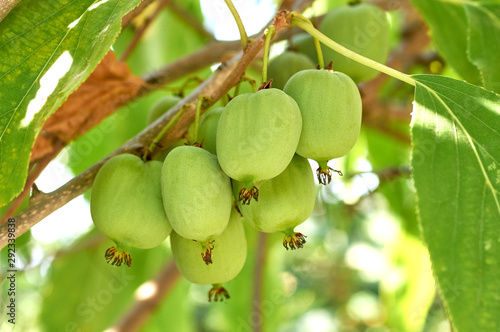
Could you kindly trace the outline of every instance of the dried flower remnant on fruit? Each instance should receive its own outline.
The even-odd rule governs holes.
[[[295,227],[303,223],[313,212],[316,200],[316,190],[314,176],[308,160],[296,154],[290,163],[284,171],[276,177],[262,183],[259,187],[259,203],[247,205],[238,202],[240,210],[246,221],[258,231],[268,233],[273,233],[277,232],[284,233],[283,246],[287,249],[292,249],[302,248],[305,242],[305,236],[299,233],[294,232]],[[233,180],[233,190],[236,195],[246,183]]]
[[[249,205],[250,204],[252,197],[257,203],[258,201],[259,189],[254,186],[249,190],[245,189],[247,188],[242,188],[239,192],[239,201],[243,204]]]
[[[316,171],[316,173],[318,180],[320,184],[326,185],[330,183],[332,178],[332,172],[336,172],[337,173],[341,176],[343,176],[343,174],[340,170],[336,170],[331,168],[327,166],[325,167],[319,166]]]
[[[202,258],[206,265],[212,264],[212,251],[214,248],[214,241],[207,241],[206,245],[203,246],[203,249],[201,253]]]
[[[230,296],[227,290],[220,284],[214,284],[208,294],[208,298],[209,302],[215,301],[214,302],[220,301],[221,303],[224,299],[228,299],[231,297]]]
[[[283,241],[283,246],[288,250],[293,250],[303,248],[303,246],[306,242],[305,238],[307,237],[302,234],[297,232],[297,233],[292,232],[292,234],[286,234]]]
[[[130,268],[131,267],[132,259],[130,254],[125,250],[118,249],[117,247],[113,246],[109,248],[108,248],[105,253],[105,257],[106,261],[112,265],[117,266],[121,266],[123,262],[124,263]]]

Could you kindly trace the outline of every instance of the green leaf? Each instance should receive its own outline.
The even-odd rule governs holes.
[[[478,69],[470,60],[467,55],[467,35],[469,27],[464,7],[461,2],[452,2],[437,0],[412,0],[411,2],[421,14],[430,28],[432,33],[432,39],[437,49],[449,65],[451,65],[459,75],[472,84],[482,84],[481,77]]]
[[[483,84],[486,88],[496,92],[500,92],[500,66],[498,66],[498,54],[500,54],[500,3],[497,1],[493,2],[464,2],[464,5],[469,23],[468,34],[469,38],[468,53],[471,60],[479,69],[482,76]]]
[[[498,298],[500,291],[500,195],[500,96],[484,89],[461,81],[439,76],[417,75],[412,77],[417,81],[412,126],[413,143],[412,158],[413,175],[418,201],[418,208],[423,237],[428,247],[435,275],[456,331],[498,331],[500,327],[500,302]]]
[[[24,0],[15,7],[0,24],[0,108],[0,206],[5,205],[21,191],[26,180],[31,147],[44,122],[90,74],[108,51],[121,29],[121,18],[138,4],[139,0],[128,1],[110,0],[83,0],[79,1],[61,0],[48,1]]]

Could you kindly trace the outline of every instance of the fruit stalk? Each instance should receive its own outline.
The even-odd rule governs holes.
[[[194,129],[193,144],[196,145],[197,143],[200,120],[201,107],[202,108],[203,107],[203,103],[208,100],[209,100],[209,97],[205,96],[199,96],[198,99],[195,116]],[[203,145],[200,141],[199,146]]]
[[[269,56],[270,42],[270,40],[274,37],[275,33],[275,29],[273,25],[269,26],[265,32],[265,37],[266,35],[264,50],[263,60],[262,77],[263,82],[267,82],[267,72]]]
[[[377,62],[365,57],[346,48],[332,40],[313,27],[312,24],[306,22],[298,17],[297,13],[292,12],[288,15],[292,18],[291,25],[299,27],[330,48],[339,53],[353,60],[369,67],[377,70],[402,81],[415,87],[416,83],[410,76]]]
[[[315,36],[311,34],[312,35],[315,47],[318,60],[319,69],[324,69],[325,67],[323,55],[321,48],[321,45],[319,41]],[[294,18],[299,19],[310,25],[312,27],[314,27],[311,21],[307,18],[301,14],[295,12],[294,14]]]
[[[243,50],[245,49],[248,43],[248,37],[241,19],[236,9],[231,0],[224,0],[227,6],[234,18],[238,27],[240,34],[241,43]]]

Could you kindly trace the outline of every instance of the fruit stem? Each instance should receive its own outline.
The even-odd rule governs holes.
[[[244,74],[241,79],[242,82],[248,82],[251,86],[254,93],[257,91],[257,87],[256,80],[254,79],[250,76],[246,74]]]
[[[239,81],[238,82],[234,90],[234,94],[233,98],[239,95],[240,91],[240,86],[242,82],[241,80]]]
[[[210,101],[210,97],[206,96],[199,96],[196,108],[196,113],[195,117],[194,128],[193,145],[200,146],[201,146],[201,144],[197,145],[200,118],[201,110],[204,106],[204,103]]]
[[[183,106],[178,112],[169,122],[155,138],[148,148],[144,154],[142,159],[146,162],[148,154],[152,154],[153,152],[156,148],[158,143],[163,137],[175,124],[182,115],[187,107]]]
[[[411,85],[416,87],[416,81],[408,75],[370,59],[363,56],[350,50],[330,39],[318,30],[311,24],[302,20],[296,12],[291,12],[288,16],[292,18],[291,22],[291,26],[297,26],[310,34],[328,47],[341,54],[355,61],[393,77]]]
[[[121,266],[123,262],[124,263],[130,268],[131,267],[132,259],[126,248],[122,247],[120,245],[114,246],[113,246],[107,249],[105,253],[105,257],[106,261],[112,265],[117,266]]]
[[[221,301],[221,303],[224,299],[228,299],[231,297],[230,296],[227,290],[220,284],[213,284],[208,294],[208,299],[211,303],[213,299],[214,302]]]
[[[312,35],[315,46],[316,51],[318,60],[318,63],[319,69],[324,69],[325,67],[323,55],[321,48],[321,45],[318,39],[313,35]],[[302,20],[308,24],[312,27],[314,27],[314,26],[310,20],[306,17],[299,13],[294,13],[294,17],[295,17]]]
[[[305,236],[301,233],[296,232],[295,233],[293,229],[289,229],[284,232],[285,234],[283,241],[283,245],[286,249],[287,250],[293,250],[303,248],[303,246],[306,242],[306,236]]]
[[[231,0],[224,0],[227,6],[234,18],[238,27],[238,28],[240,35],[241,43],[243,50],[245,49],[248,43],[248,37],[241,19],[236,9]]]
[[[262,78],[263,82],[267,82],[267,70],[269,57],[270,41],[273,38],[275,34],[275,27],[272,25],[266,29],[265,34],[264,32],[266,39],[265,38],[264,52],[263,59]]]

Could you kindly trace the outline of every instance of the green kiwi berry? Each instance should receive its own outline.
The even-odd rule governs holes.
[[[257,187],[260,182],[270,179],[280,174],[290,162],[295,152],[300,135],[302,123],[300,112],[296,102],[281,90],[272,88],[273,89],[264,89],[252,94],[245,94],[237,96],[227,104],[220,118],[217,133],[217,154],[221,167],[227,175],[236,180],[245,183],[245,187],[241,189],[238,199],[249,205],[251,198],[258,200],[258,191]]]
[[[211,153],[216,155],[216,138],[218,123],[224,107],[218,107],[205,113],[200,122],[198,134],[198,140],[202,143],[202,147]]]
[[[223,232],[227,225],[232,207],[232,194],[230,180],[220,167],[216,156],[201,148],[192,146],[182,146],[174,149],[166,157],[162,170],[161,181],[164,207],[171,225],[175,232],[184,238],[197,241],[202,257],[206,264],[212,263],[211,251],[214,246],[214,238]]]
[[[160,179],[161,175],[162,163],[157,161],[151,161],[145,162],[137,156],[129,154],[122,154],[111,158],[104,163],[95,178],[92,190],[90,203],[91,213],[94,224],[98,230],[116,243],[116,247],[112,247],[107,250],[105,257],[111,264],[119,266],[124,262],[130,267],[131,263],[131,257],[127,251],[129,247],[144,249],[152,248],[158,245],[169,235],[172,230],[163,207]]]
[[[355,83],[346,75],[340,72],[325,70],[305,70],[294,75],[286,84],[284,91],[294,99],[299,106],[302,117],[302,130],[300,140],[296,152],[303,157],[316,160],[320,166],[317,172],[320,183],[327,184],[331,179],[330,168],[326,165],[329,160],[341,157],[347,154],[355,144],[359,136],[362,116],[362,105],[360,93]]]
[[[268,66],[268,77],[273,79],[272,83],[272,87],[282,90],[289,78],[299,71],[307,69],[313,69],[316,65],[305,55],[300,53],[294,52],[286,51],[271,60]]]
[[[294,228],[304,222],[311,214],[314,208],[316,192],[313,174],[308,160],[296,154],[290,163],[284,171],[276,177],[267,181],[260,186],[259,191],[259,204],[245,205],[239,204],[238,206],[243,216],[256,230],[269,233],[282,232],[285,234],[283,244],[286,249],[292,249],[301,248],[305,242],[305,236],[300,233],[295,233]],[[245,184],[233,180],[233,187],[235,196]]]
[[[229,293],[220,285],[231,280],[241,271],[245,262],[247,253],[247,245],[244,231],[242,218],[237,211],[233,208],[226,229],[221,233],[213,238],[217,245],[212,251],[217,258],[212,264],[208,265],[204,264],[199,258],[199,246],[196,242],[185,238],[174,232],[170,237],[172,253],[176,264],[182,275],[192,283],[200,284],[213,285],[209,293],[209,301],[213,300],[218,301],[224,298],[229,298]]]

